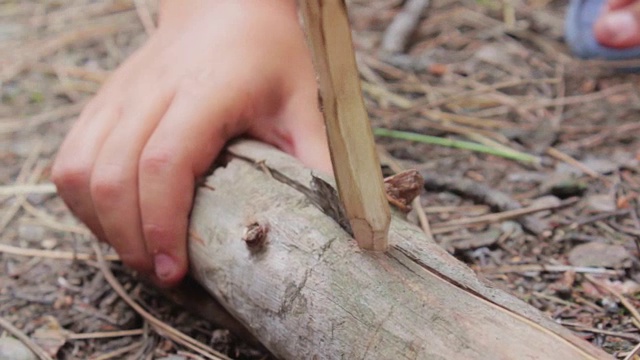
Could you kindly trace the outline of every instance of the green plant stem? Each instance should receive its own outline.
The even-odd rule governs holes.
[[[513,150],[508,150],[495,148],[472,142],[448,139],[434,136],[426,135],[403,131],[392,130],[380,128],[374,128],[373,131],[376,136],[386,137],[436,145],[457,148],[490,154],[527,163],[539,163],[540,159],[535,156]]]

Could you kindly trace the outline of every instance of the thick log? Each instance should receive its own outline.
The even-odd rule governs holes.
[[[607,359],[608,355],[553,322],[533,307],[477,278],[471,270],[427,238],[418,228],[397,216],[393,216],[389,237],[389,251],[382,253],[361,251],[355,242],[333,219],[322,212],[305,193],[311,180],[311,172],[287,155],[257,142],[241,142],[229,147],[229,163],[215,171],[198,191],[192,215],[189,245],[193,276],[207,289],[275,355],[284,359]]]

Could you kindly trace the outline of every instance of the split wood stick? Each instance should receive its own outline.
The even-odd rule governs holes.
[[[311,50],[319,82],[319,100],[326,124],[330,151],[339,194],[342,201],[355,238],[360,248],[370,250],[387,251],[387,237],[390,220],[390,210],[385,196],[379,160],[375,149],[372,131],[362,96],[351,36],[347,11],[344,0],[299,0],[299,5],[309,46]]]

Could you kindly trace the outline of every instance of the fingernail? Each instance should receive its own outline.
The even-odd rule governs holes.
[[[156,276],[161,280],[164,281],[172,278],[176,271],[176,264],[174,260],[169,256],[161,253],[154,256],[154,262]]]
[[[625,42],[629,40],[637,34],[639,30],[636,18],[634,16],[630,11],[617,11],[605,14],[601,20],[602,28],[611,42],[616,44]]]

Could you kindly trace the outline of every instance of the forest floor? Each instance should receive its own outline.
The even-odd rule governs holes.
[[[640,266],[639,259],[640,225],[640,75],[614,70],[614,64],[573,59],[563,41],[564,1],[433,0],[409,38],[391,41],[384,52],[381,43],[389,24],[402,9],[403,0],[349,1],[364,93],[384,163],[420,169],[427,181],[421,200],[434,240],[481,275],[521,298],[582,337],[622,359],[640,342]],[[50,167],[58,147],[79,112],[112,71],[149,37],[157,10],[154,1],[104,0],[0,0],[0,329],[5,327],[5,335],[25,335],[55,359],[192,359],[201,356],[158,331],[119,295],[94,256],[93,237],[68,211],[49,181]],[[103,246],[110,268],[128,296],[157,318],[231,358],[257,359],[269,356],[199,316],[193,316],[138,279],[115,259],[115,252]],[[481,144],[489,153],[399,139],[384,129],[429,135],[439,138]],[[515,206],[524,209],[514,216]]]

